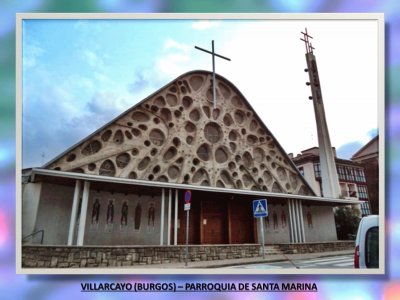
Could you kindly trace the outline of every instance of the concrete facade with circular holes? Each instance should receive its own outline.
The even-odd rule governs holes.
[[[287,156],[281,149],[270,133],[238,90],[227,79],[216,76],[217,108],[213,110],[212,95],[212,76],[210,72],[197,71],[185,74],[126,112],[85,140],[72,150],[62,155],[46,167],[50,169],[79,172],[98,175],[199,185],[295,194],[312,194]]]

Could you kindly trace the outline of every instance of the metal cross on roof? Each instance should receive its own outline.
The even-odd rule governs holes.
[[[212,51],[209,51],[205,49],[195,46],[196,49],[203,51],[212,55],[212,59],[213,85],[213,108],[216,109],[216,99],[215,80],[215,56],[219,57],[226,60],[230,61],[232,60],[228,58],[218,54],[214,52],[214,40],[212,40]]]
[[[313,53],[314,48],[315,49],[312,45],[309,40],[310,38],[313,39],[313,37],[308,34],[307,29],[308,28],[305,28],[305,32],[301,32],[301,35],[302,33],[304,38],[301,38],[299,39],[305,42],[306,50],[307,53]]]

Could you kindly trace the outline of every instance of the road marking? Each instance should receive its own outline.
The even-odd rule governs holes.
[[[324,262],[314,263],[317,265],[325,265],[332,264],[341,263],[353,261],[350,259],[339,259],[341,260],[330,261]]]
[[[348,259],[352,259],[352,256],[344,256],[340,258],[336,257],[330,258],[322,258],[311,260],[307,260],[301,259],[303,260],[299,260],[296,262],[300,262],[304,261],[306,263],[313,263],[329,261],[334,261],[339,259],[343,259],[347,258]]]
[[[340,267],[350,266],[354,266],[354,261],[350,261],[352,262],[337,264],[334,265]]]

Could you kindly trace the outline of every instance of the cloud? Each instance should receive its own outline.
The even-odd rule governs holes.
[[[149,80],[145,75],[143,72],[138,72],[137,70],[134,80],[130,83],[128,85],[128,89],[129,93],[134,94],[136,94],[144,89],[149,86]]]
[[[166,76],[170,78],[179,76],[180,74],[184,73],[185,67],[185,63],[189,61],[189,56],[184,54],[180,54],[176,53],[177,54],[169,54],[166,56],[159,58],[156,63],[156,67],[159,72]]]
[[[176,77],[185,72],[185,71],[190,60],[190,52],[191,46],[181,43],[169,38],[164,42],[164,51],[162,55],[157,59],[155,64],[156,68],[156,74],[161,77],[167,78],[171,78]],[[162,74],[161,76],[157,74]]]
[[[221,26],[219,21],[201,20],[199,21],[193,22],[191,27],[196,30],[204,30],[217,27]]]
[[[192,48],[188,45],[183,43],[180,43],[174,40],[169,38],[164,44],[164,49],[168,50],[171,49],[175,49],[182,50],[183,52],[187,52]]]
[[[97,67],[101,68],[104,67],[104,63],[100,56],[98,55],[94,52],[86,49],[86,50],[83,51],[83,59],[92,67]]]
[[[37,61],[45,52],[45,50],[38,46],[31,44],[27,44],[29,45],[25,45],[23,53],[23,66],[26,68],[36,67],[37,65]]]
[[[106,91],[104,92],[98,92],[94,94],[90,101],[87,103],[86,107],[89,113],[89,114],[93,115],[97,117],[103,118],[102,116],[108,116],[104,118],[109,119],[110,117],[122,112],[126,108],[127,104],[125,100],[119,97],[112,92]]]

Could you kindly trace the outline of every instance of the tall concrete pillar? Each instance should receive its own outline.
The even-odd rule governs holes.
[[[322,191],[324,197],[338,198],[340,195],[340,187],[336,168],[335,159],[331,144],[324,108],[316,60],[311,48],[310,52],[306,53],[306,58],[310,82],[308,84],[310,85],[312,94],[312,99],[314,107],[317,128],[319,148],[320,165],[321,169]]]
[[[78,246],[82,246],[83,245],[85,229],[87,213],[89,195],[90,187],[90,182],[88,181],[84,181],[84,185],[83,192],[81,208],[79,225],[78,232],[77,244]]]
[[[76,179],[74,194],[72,208],[70,220],[69,231],[68,237],[68,241],[67,243],[69,246],[73,244],[75,228],[75,226],[77,215],[78,208],[79,204],[79,200],[81,192],[81,181],[77,180]]]

